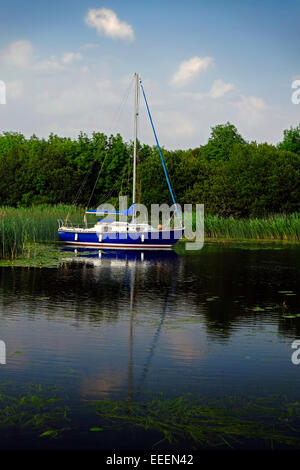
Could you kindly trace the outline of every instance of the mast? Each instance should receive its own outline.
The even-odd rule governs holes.
[[[153,131],[160,157],[166,179],[169,189],[177,215],[182,225],[182,216],[178,209],[177,205],[171,185],[171,184],[165,164],[157,136],[153,122],[149,107],[147,100],[142,82],[140,81],[142,91],[147,110],[151,125]]]
[[[137,151],[137,132],[138,116],[139,94],[139,76],[136,72],[135,75],[135,93],[134,114],[134,142],[133,163],[133,184],[132,203],[135,204],[136,200],[136,173]],[[134,213],[133,220],[135,220],[135,211]]]

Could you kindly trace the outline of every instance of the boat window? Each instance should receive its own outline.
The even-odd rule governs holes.
[[[104,226],[103,228],[103,232],[108,232],[108,226]]]

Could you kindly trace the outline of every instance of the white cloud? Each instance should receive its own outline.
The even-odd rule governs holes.
[[[0,51],[0,56],[4,63],[11,66],[26,67],[30,65],[33,61],[34,56],[33,53],[33,47],[31,42],[26,40],[19,40],[13,42],[9,44],[7,48]]]
[[[42,90],[35,96],[35,106],[37,111],[42,114],[50,116],[64,116],[73,115],[77,120],[82,114],[83,116],[92,112],[96,118],[97,112],[97,107],[100,111],[109,106],[115,107],[119,102],[117,93],[113,88],[112,83],[108,80],[100,80],[92,76],[86,76],[86,72],[82,72],[82,75],[77,74],[77,80],[72,80],[69,86],[62,85],[62,86],[57,85],[53,88]]]
[[[65,52],[60,59],[55,56],[52,56],[47,59],[41,61],[34,64],[33,68],[35,71],[48,73],[61,71],[66,70],[67,66],[71,65],[75,62],[81,61],[83,58],[82,54],[78,52]]]
[[[86,24],[91,27],[96,28],[97,32],[104,35],[114,39],[118,39],[127,40],[131,41],[134,40],[134,32],[132,26],[125,22],[120,20],[119,19],[114,11],[104,8],[99,9],[89,9],[85,19]]]
[[[265,109],[266,105],[263,99],[259,97],[253,96],[248,96],[240,94],[240,100],[236,103],[236,107],[241,111],[245,113],[252,111],[257,111],[257,112]]]
[[[241,95],[241,103],[239,103],[243,106],[250,106],[253,108],[261,110],[266,108],[266,105],[263,99],[258,97],[252,96],[247,96]]]
[[[63,70],[68,66],[75,62],[82,60],[84,56],[79,52],[65,52],[60,59],[54,55],[46,59],[39,61],[34,57],[33,46],[31,42],[26,40],[18,40],[10,43],[6,49],[0,50],[0,59],[3,63],[5,65],[16,67],[20,67],[40,72],[55,72]]]
[[[268,107],[262,98],[254,96],[247,96],[241,94],[239,101],[235,103],[235,107],[237,108],[238,112],[238,118],[242,121],[246,121],[249,128],[254,127],[260,126],[265,119],[266,111],[268,111]]]
[[[16,81],[11,81],[7,82],[6,86],[8,98],[9,97],[13,99],[18,98],[23,94],[24,85],[22,80],[14,80]]]
[[[78,52],[77,53],[73,52],[65,52],[62,57],[61,62],[64,64],[68,65],[72,63],[77,61],[81,61],[83,58],[82,54]]]
[[[234,85],[231,83],[224,83],[222,79],[218,79],[213,82],[213,83],[211,88],[208,94],[210,97],[215,99],[222,98],[225,94],[234,89]]]
[[[185,139],[191,137],[194,133],[196,129],[196,125],[187,113],[181,113],[176,111],[160,112],[162,111],[156,113],[156,121],[160,123],[159,130],[166,138],[174,140],[174,135],[177,138],[183,138]]]
[[[132,137],[132,117],[133,89],[122,109],[122,113],[118,111],[126,93],[131,76],[120,76],[112,70],[110,59],[87,63],[80,58],[89,47],[71,51],[64,49],[49,57],[42,56],[38,59],[34,56],[32,43],[26,41],[16,41],[0,52],[0,62],[3,66],[2,79],[6,78],[7,92],[7,106],[1,108],[1,112],[6,114],[2,124],[2,130],[19,131],[28,136],[33,133],[46,137],[50,132],[75,137],[80,132],[102,131],[107,134],[119,132],[128,142]],[[291,106],[289,101],[285,108],[266,104],[262,97],[252,95],[248,96],[232,84],[220,79],[212,80],[205,91],[199,88],[198,93],[189,93],[183,87],[172,91],[166,83],[150,78],[144,77],[144,83],[161,145],[167,148],[192,148],[207,142],[211,126],[229,121],[236,125],[241,134],[248,140],[279,142],[283,130],[299,121],[299,106]],[[139,137],[141,141],[151,145],[155,143],[145,107],[141,102],[139,128]],[[177,85],[186,83],[199,73],[209,67],[213,60],[202,58],[190,72],[177,76]],[[16,67],[12,76],[11,64]],[[19,55],[22,49],[25,56]]]
[[[64,65],[55,57],[57,56],[52,56],[49,58],[41,61],[37,63],[33,66],[33,69],[39,72],[57,72],[63,70],[64,70]]]
[[[180,97],[191,99],[195,101],[201,101],[205,99],[210,98],[217,99],[222,98],[230,91],[234,90],[235,88],[234,84],[230,83],[226,83],[221,79],[216,79],[218,80],[214,80],[210,89],[208,92],[180,92],[179,95]]]
[[[171,83],[173,86],[180,87],[184,86],[192,80],[200,73],[208,69],[208,68],[215,60],[211,57],[205,57],[201,58],[196,56],[188,60],[182,62],[177,70],[171,79]]]

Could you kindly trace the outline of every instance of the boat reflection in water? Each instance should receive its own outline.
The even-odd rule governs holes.
[[[81,263],[86,267],[91,266],[94,271],[94,278],[101,282],[101,276],[104,274],[106,279],[110,277],[127,286],[129,297],[128,308],[129,306],[128,343],[129,348],[128,355],[127,377],[128,389],[128,401],[131,402],[139,398],[143,391],[144,386],[160,336],[161,330],[164,324],[167,314],[170,310],[173,303],[177,284],[177,278],[180,273],[181,258],[173,249],[165,250],[133,250],[91,250],[70,247],[66,246],[61,251],[76,253],[74,257],[70,258],[74,263]],[[154,271],[155,283],[159,285],[163,291],[161,294],[162,298],[158,302],[158,325],[153,329],[152,336],[143,367],[140,371],[139,376],[134,378],[134,359],[133,354],[134,342],[135,316],[137,307],[139,302],[140,288],[143,283],[147,283],[147,279],[151,276],[150,271]]]
[[[154,263],[159,262],[170,263],[179,262],[180,257],[173,249],[157,250],[116,250],[118,249],[110,250],[99,250],[83,248],[74,248],[66,245],[62,250],[64,252],[74,253],[76,255],[72,259],[73,262],[88,263],[97,266],[111,264],[111,266],[124,266],[129,263],[136,263],[140,262],[149,263]]]

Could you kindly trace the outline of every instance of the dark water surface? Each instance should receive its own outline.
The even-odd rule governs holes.
[[[246,409],[252,400],[272,400],[269,416],[261,418],[266,422],[274,418],[289,421],[300,401],[300,366],[292,363],[292,342],[300,338],[299,276],[300,266],[300,246],[273,244],[207,245],[200,253],[181,256],[174,252],[112,253],[79,256],[57,268],[0,268],[0,339],[6,342],[8,364],[0,366],[0,448],[61,448],[150,449],[153,445],[180,449],[195,446],[204,447],[182,432],[173,443],[164,438],[156,424],[147,426],[133,422],[137,406],[145,411],[151,400],[159,400],[160,406],[170,403],[169,413],[188,413],[180,400],[183,396],[186,404],[200,399],[204,403],[223,403],[226,409],[231,409],[225,400],[237,400],[241,409]],[[133,407],[127,410],[130,422],[112,417],[121,410],[112,411],[115,403],[122,407],[129,403]],[[260,448],[266,444],[256,440],[242,439],[237,440],[237,448]],[[296,410],[296,418],[285,435],[297,436],[300,429]],[[107,400],[111,415],[104,414],[92,403]],[[286,417],[276,415],[281,399],[288,403]]]

